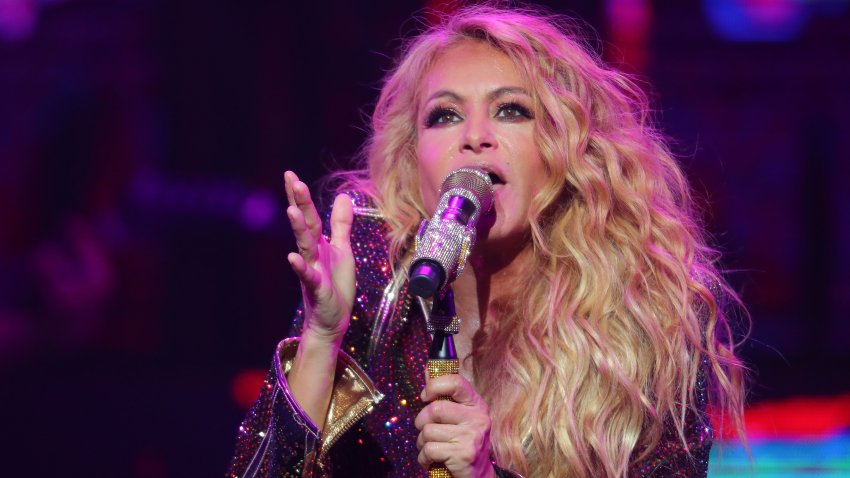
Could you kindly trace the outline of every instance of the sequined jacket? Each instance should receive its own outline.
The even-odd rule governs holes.
[[[408,296],[403,274],[393,274],[388,261],[387,227],[378,211],[361,195],[353,194],[355,218],[351,233],[351,242],[356,264],[356,295],[349,328],[339,354],[332,396],[324,430],[320,431],[295,401],[288,388],[286,378],[296,351],[303,318],[301,311],[296,313],[290,337],[280,342],[257,400],[238,429],[236,449],[227,475],[231,478],[278,477],[424,477],[428,475],[417,463],[415,418],[424,405],[418,397],[424,386],[424,371],[430,339],[418,304]],[[690,417],[685,430],[690,455],[685,449],[674,427],[668,425],[658,446],[650,456],[630,468],[629,477],[706,477],[712,433],[709,423]],[[697,395],[699,407],[705,407],[704,387]]]

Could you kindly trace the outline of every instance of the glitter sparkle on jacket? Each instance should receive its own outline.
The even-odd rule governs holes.
[[[231,478],[280,477],[426,477],[427,473],[417,462],[415,418],[425,405],[419,397],[424,385],[424,372],[430,339],[421,310],[407,293],[403,274],[393,274],[388,259],[387,227],[380,214],[363,195],[355,193],[352,197],[355,215],[351,235],[351,243],[356,263],[356,295],[350,323],[339,356],[333,392],[325,428],[322,433],[297,404],[289,391],[285,378],[294,358],[303,319],[302,311],[297,311],[289,337],[279,344],[258,398],[239,428],[234,456],[227,476]],[[708,457],[712,441],[712,431],[709,423],[690,414],[684,432],[690,455],[672,425],[667,426],[659,444],[650,457],[630,466],[629,477],[705,477],[707,472]],[[697,405],[703,410],[706,402],[705,384],[702,378],[698,382]]]

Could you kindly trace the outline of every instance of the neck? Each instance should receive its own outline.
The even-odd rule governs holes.
[[[456,335],[454,340],[460,363],[460,371],[471,383],[475,383],[472,362],[466,359],[471,358],[477,342],[486,340],[487,334],[483,332],[488,321],[496,317],[496,313],[491,304],[493,298],[508,288],[515,287],[516,280],[525,262],[531,258],[531,248],[527,247],[512,254],[505,254],[506,248],[491,248],[500,252],[495,254],[485,247],[476,249],[476,254],[470,257],[467,267],[452,285],[454,296],[456,311],[461,320],[460,332]]]
[[[493,291],[503,291],[515,286],[517,277],[522,273],[523,265],[531,259],[532,249],[527,243],[524,247],[514,250],[502,247],[487,248],[485,244],[470,256],[468,265],[461,276],[457,278],[452,287],[459,316],[473,322],[483,326],[489,314],[491,302],[494,297]],[[478,327],[469,332],[475,333]]]

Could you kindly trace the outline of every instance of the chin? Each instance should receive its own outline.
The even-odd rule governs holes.
[[[509,227],[505,224],[499,224],[498,221],[488,229],[479,229],[479,234],[477,240],[482,249],[488,249],[496,251],[505,252],[514,249],[518,250],[531,245],[530,229],[526,226],[521,228]]]

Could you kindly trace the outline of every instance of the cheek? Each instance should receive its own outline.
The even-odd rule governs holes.
[[[438,201],[437,195],[440,187],[442,164],[440,151],[433,142],[421,139],[417,146],[417,163],[419,186],[420,192],[424,203],[423,205],[430,214],[435,209]]]
[[[525,207],[528,207],[537,193],[544,189],[548,182],[547,169],[544,165],[544,162],[534,142],[527,142],[522,155],[525,160],[522,164],[525,192],[522,199],[525,203]]]
[[[424,175],[420,172],[419,188],[423,203],[423,206],[428,215],[432,215],[435,210],[438,201],[437,194],[438,191],[431,181],[427,180]]]
[[[542,185],[545,181],[546,170],[542,156],[533,135],[533,132],[529,132],[524,139],[524,156],[528,158],[527,167],[532,178],[537,185]]]

